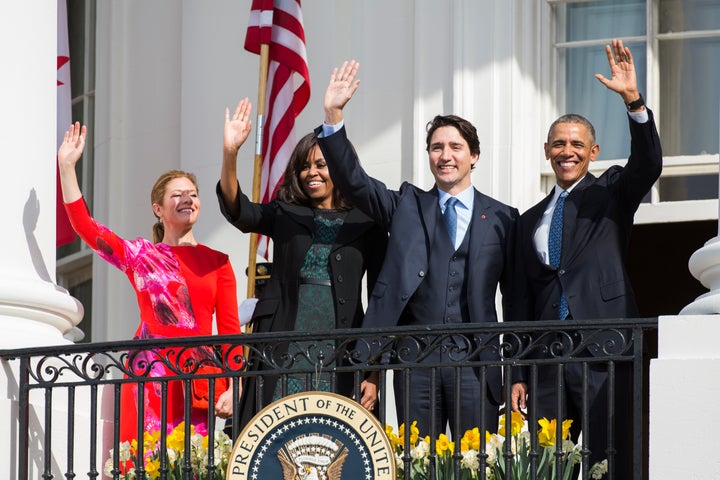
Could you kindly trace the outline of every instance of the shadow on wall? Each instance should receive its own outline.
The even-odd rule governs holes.
[[[23,210],[23,226],[32,262],[38,276],[43,280],[52,283],[52,279],[48,271],[34,232],[37,226],[40,210],[40,206],[35,189],[31,189]]]

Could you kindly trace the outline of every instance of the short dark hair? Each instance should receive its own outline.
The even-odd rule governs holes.
[[[318,146],[318,141],[315,133],[309,133],[300,139],[296,145],[292,153],[284,173],[283,180],[277,191],[277,198],[281,201],[290,204],[306,206],[313,206],[310,199],[302,187],[300,180],[300,173],[304,167],[314,147]],[[333,204],[335,209],[346,210],[352,207],[350,204],[342,195],[338,189],[333,187]]]
[[[580,124],[585,126],[589,132],[591,137],[592,144],[596,144],[596,135],[594,127],[590,121],[581,115],[572,113],[568,114],[565,114],[561,116],[552,123],[548,131],[547,140],[549,141],[553,131],[556,126],[561,123]]]
[[[450,126],[455,127],[468,144],[471,153],[480,156],[480,144],[476,128],[468,121],[456,115],[436,115],[433,120],[427,123],[426,128],[426,151],[429,151],[430,144],[432,136],[437,129],[441,127]]]

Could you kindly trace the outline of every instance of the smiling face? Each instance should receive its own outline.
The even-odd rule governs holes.
[[[463,191],[471,185],[471,178],[470,173],[472,167],[478,159],[478,154],[472,153],[466,140],[454,126],[441,126],[434,131],[429,141],[428,148],[429,164],[437,186],[444,191],[454,195]]]
[[[173,227],[185,228],[190,227],[197,221],[200,210],[200,201],[197,189],[194,183],[188,177],[179,177],[171,180],[166,184],[162,199],[162,204],[153,203],[153,210],[162,223],[166,228]]]
[[[310,151],[307,159],[299,172],[299,179],[302,189],[309,198],[312,206],[316,208],[329,209],[335,208],[333,200],[333,194],[334,186],[329,173],[325,160],[319,147],[315,146]]]
[[[595,144],[594,140],[587,126],[580,123],[557,123],[552,129],[544,146],[546,159],[550,160],[558,185],[565,190],[586,175],[590,162],[595,161],[600,150],[599,145]]]

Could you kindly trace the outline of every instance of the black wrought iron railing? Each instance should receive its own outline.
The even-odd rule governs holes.
[[[173,439],[167,432],[168,387],[179,381],[187,399],[192,395],[192,380],[229,378],[251,385],[257,408],[263,408],[270,384],[276,397],[286,395],[299,384],[313,391],[322,381],[329,390],[336,390],[341,382],[351,379],[351,397],[361,398],[360,383],[372,371],[380,377],[378,417],[381,424],[410,425],[414,418],[395,418],[391,382],[386,382],[391,372],[407,385],[401,402],[409,403],[413,390],[413,372],[429,369],[431,379],[444,368],[454,372],[456,393],[464,388],[458,372],[461,367],[474,367],[482,384],[492,368],[502,367],[504,398],[511,397],[511,385],[521,370],[531,393],[552,376],[556,390],[563,390],[563,371],[573,367],[582,375],[581,425],[587,426],[595,412],[587,400],[591,373],[599,369],[608,372],[607,397],[613,399],[623,370],[630,375],[631,391],[626,403],[609,407],[606,417],[608,473],[602,478],[621,479],[615,468],[617,455],[630,455],[633,480],[646,479],[648,361],[655,353],[657,318],[551,322],[478,323],[436,327],[400,327],[382,330],[343,330],[181,338],[99,343],[0,351],[10,385],[16,385],[18,391],[10,393],[18,408],[8,415],[17,415],[16,478],[123,478],[128,472],[120,442],[120,425],[128,416],[121,406],[122,384],[152,385],[162,400],[162,421],[156,441],[163,452]],[[516,448],[507,441],[495,459],[485,436],[480,434],[475,478],[486,479],[486,467],[494,461],[496,478],[513,478],[510,473],[517,458]],[[530,478],[536,478],[544,458],[534,399],[530,394],[525,435]],[[172,474],[171,459],[161,454],[156,465],[132,464],[134,478],[169,478],[171,474],[192,480],[196,467],[188,454]],[[216,478],[226,459],[215,457],[217,437],[209,435],[204,478]],[[409,429],[399,445],[401,474],[410,479],[413,459]],[[440,463],[435,442],[440,432],[419,432],[430,437],[427,478],[437,478]],[[582,437],[577,451],[579,478],[590,478],[588,433]],[[190,400],[184,403],[184,452],[192,451]],[[466,464],[460,447],[461,439],[456,437],[451,469],[458,479]],[[232,439],[240,434],[242,413],[237,407],[226,430]],[[629,434],[632,452],[616,452],[617,438]],[[559,463],[568,453],[560,440],[550,455]],[[619,409],[629,409],[631,425],[617,425]],[[221,420],[210,414],[207,419],[208,432],[217,431]],[[454,398],[456,417],[450,419],[451,425],[460,426],[460,399]],[[193,352],[210,347],[218,354],[199,359]],[[142,409],[135,427],[138,439],[143,438]],[[232,382],[234,406],[239,404],[239,382]],[[509,408],[500,410],[508,427],[514,422]],[[427,363],[431,352],[442,352],[441,361]],[[136,456],[142,459],[146,442],[138,441]],[[557,421],[553,438],[562,438],[562,423]],[[215,381],[208,382],[209,397],[214,399]],[[143,388],[138,388],[138,405],[144,405]],[[558,419],[566,406],[557,400]],[[486,432],[484,416],[477,431]],[[167,374],[155,376],[160,365]],[[211,364],[216,370],[201,368]]]

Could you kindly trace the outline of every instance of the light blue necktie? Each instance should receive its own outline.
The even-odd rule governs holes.
[[[548,247],[550,267],[558,268],[560,263],[562,247],[563,213],[565,200],[568,195],[567,191],[563,190],[558,199],[553,214],[549,230]],[[558,308],[558,316],[560,320],[564,320],[569,314],[567,299],[562,291],[560,301]]]
[[[445,210],[443,215],[444,217],[445,224],[453,246],[455,245],[455,241],[457,228],[457,213],[455,207],[459,200],[455,197],[451,197],[445,202]]]

